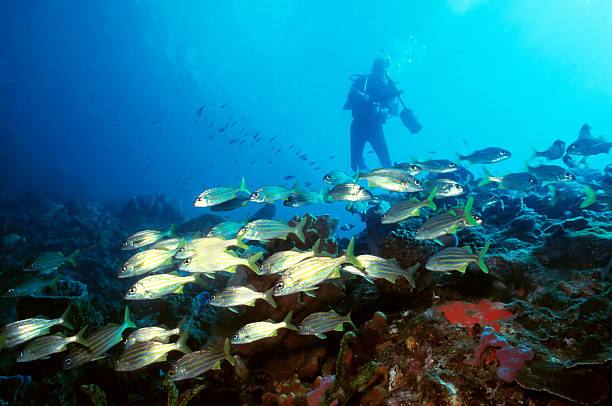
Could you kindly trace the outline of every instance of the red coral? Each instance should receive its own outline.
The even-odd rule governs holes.
[[[438,306],[438,310],[444,313],[449,322],[460,325],[464,327],[471,327],[477,324],[484,326],[490,326],[499,332],[500,325],[495,321],[512,317],[514,315],[504,308],[502,303],[496,302],[491,302],[487,299],[483,299],[477,304],[463,302],[457,301]]]

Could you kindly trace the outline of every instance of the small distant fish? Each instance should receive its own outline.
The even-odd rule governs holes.
[[[263,241],[267,241],[273,239],[286,239],[288,234],[293,234],[303,243],[306,241],[303,233],[303,228],[306,222],[307,218],[304,216],[294,228],[284,223],[274,220],[261,219],[248,223],[239,230],[238,236],[243,239]]]
[[[231,339],[231,344],[243,344],[248,343],[269,337],[277,336],[277,329],[285,328],[297,331],[297,328],[290,321],[293,312],[291,310],[282,321],[278,323],[273,322],[272,320],[268,321],[249,323],[238,330]]]
[[[486,169],[482,169],[485,174],[485,178],[478,183],[478,188],[490,182],[498,183],[502,187],[508,189],[520,191],[525,191],[536,188],[538,185],[537,179],[531,174],[527,172],[512,173],[499,177],[491,176]]]
[[[360,174],[358,177],[359,180],[366,180],[370,187],[379,187],[391,191],[404,193],[422,191],[423,189],[420,181],[407,172],[400,169],[390,168],[392,169],[376,169],[366,173]]]
[[[284,177],[284,180],[288,180],[296,178],[296,176],[294,175],[288,175]]]
[[[33,260],[29,265],[24,268],[24,271],[31,271],[40,272],[43,274],[47,274],[57,270],[64,264],[67,263],[71,264],[73,267],[77,267],[75,260],[75,258],[81,250],[77,249],[73,253],[66,257],[61,251],[55,252],[47,252],[42,254]]]
[[[124,297],[127,300],[133,300],[156,299],[160,298],[169,294],[178,293],[183,293],[184,285],[188,283],[197,283],[206,286],[206,284],[202,281],[198,275],[191,275],[182,277],[172,273],[170,274],[158,274],[145,277],[136,282],[127,292]]]
[[[550,161],[551,160],[559,159],[564,155],[566,146],[564,141],[560,140],[555,140],[549,148],[544,151],[539,152],[534,149],[532,158],[530,160],[537,157],[541,157],[545,158]]]
[[[434,197],[436,196],[437,188],[434,188],[429,194],[428,198],[422,201],[414,200],[408,200],[395,204],[384,213],[381,220],[382,224],[389,224],[401,222],[410,217],[420,215],[420,209],[424,207],[428,207],[436,211],[436,205],[433,201]]]
[[[352,230],[355,226],[356,225],[350,224],[344,224],[340,226],[340,229],[343,231],[348,231]]]
[[[440,159],[438,160],[431,160],[419,162],[420,161],[415,161],[414,164],[419,166],[423,170],[434,173],[447,173],[456,171],[458,168],[457,164],[449,160]]]
[[[176,328],[169,330],[159,327],[146,327],[140,328],[132,332],[124,342],[125,346],[127,347],[137,342],[156,341],[164,343],[168,342],[170,337],[174,335],[180,335],[183,330],[187,320],[187,316],[185,316]]]
[[[398,277],[402,277],[406,279],[414,289],[416,287],[414,279],[414,274],[418,269],[420,265],[419,262],[406,270],[402,269],[395,259],[388,259],[370,255],[360,255],[355,258],[363,265],[363,269],[357,269],[351,265],[345,266],[343,269],[357,275],[363,276],[372,283],[372,279],[384,279],[394,284],[396,283]]]
[[[330,160],[333,159],[337,158],[335,157],[337,156],[333,155],[329,157]]]
[[[196,113],[199,117],[202,113],[204,106],[203,104],[196,112]]]
[[[269,303],[272,307],[276,308],[277,305],[272,296],[273,288],[265,292],[256,292],[253,288],[246,286],[230,286],[212,296],[211,297],[209,304],[218,307],[224,307],[236,312],[235,308],[233,307],[241,305],[254,306],[257,299],[262,299]]]
[[[86,326],[75,335],[70,337],[66,337],[61,335],[50,335],[37,338],[30,343],[26,348],[22,350],[16,360],[16,362],[28,362],[44,358],[56,353],[66,350],[68,344],[73,343],[78,343],[85,346],[88,345],[83,336]]]
[[[370,191],[355,183],[347,183],[343,184],[337,184],[330,190],[328,194],[336,201],[341,200],[354,202],[358,201],[375,200],[375,197]]]
[[[440,251],[428,260],[425,266],[429,270],[437,272],[449,272],[455,270],[464,273],[471,262],[475,263],[481,268],[484,273],[488,273],[488,270],[483,260],[483,258],[489,248],[490,242],[488,240],[482,250],[476,254],[472,254],[469,247],[463,248],[452,247],[446,248]]]
[[[312,184],[312,182],[306,182],[305,185],[307,187],[311,186]]]
[[[166,361],[167,353],[176,350],[188,355],[191,351],[186,344],[189,328],[186,328],[176,343],[172,343],[166,344],[155,341],[138,342],[126,348],[117,360],[115,364],[115,371],[131,371],[143,368],[152,363]]]
[[[226,107],[227,103],[225,103],[221,105],[220,108],[220,109],[224,109]]]
[[[207,207],[217,205],[228,201],[234,199],[239,192],[244,192],[249,195],[252,193],[246,188],[244,176],[238,188],[226,186],[209,189],[201,193],[194,201],[194,207]]]
[[[297,328],[297,332],[302,335],[314,335],[321,339],[327,338],[324,333],[332,331],[343,331],[343,323],[349,323],[356,331],[357,329],[350,316],[350,312],[343,316],[332,310],[328,312],[320,312],[312,313],[303,320]]]
[[[184,356],[174,363],[172,367],[168,372],[169,379],[176,381],[193,378],[198,376],[213,368],[215,370],[220,369],[221,360],[226,359],[234,367],[235,361],[230,354],[229,349],[229,339],[225,339],[224,350],[222,351],[209,347],[199,351],[195,351]]]
[[[571,182],[575,180],[575,178],[569,171],[562,167],[555,165],[542,165],[534,167],[527,165],[528,171],[536,177],[544,181],[559,182]]]
[[[513,155],[510,152],[504,149],[495,147],[490,147],[479,150],[467,155],[458,154],[459,160],[466,160],[473,164],[478,164],[495,163],[509,158]]]
[[[174,223],[168,231],[164,232],[154,229],[140,231],[135,233],[130,236],[123,242],[121,246],[121,250],[134,250],[154,243],[165,237],[170,237],[174,235]]]
[[[60,317],[56,319],[40,318],[30,318],[17,321],[8,324],[1,328],[0,329],[0,335],[3,339],[3,345],[0,346],[0,349],[13,347],[29,341],[37,337],[48,333],[51,327],[57,325],[61,325],[73,330],[72,326],[67,320],[68,315],[71,307],[69,306]]]

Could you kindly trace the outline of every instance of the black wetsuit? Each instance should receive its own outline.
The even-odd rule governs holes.
[[[350,128],[351,146],[351,166],[353,170],[366,170],[363,155],[365,143],[369,142],[377,155],[382,167],[391,167],[391,162],[382,127],[388,116],[397,114],[397,91],[393,85],[369,75],[361,75],[353,83],[344,106],[344,110],[352,110],[353,121]],[[388,108],[389,112],[384,112],[380,110]]]

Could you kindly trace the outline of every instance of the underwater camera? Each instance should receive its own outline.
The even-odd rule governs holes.
[[[408,128],[411,133],[415,134],[422,130],[422,125],[418,121],[416,116],[412,110],[407,108],[403,108],[405,109],[400,113],[400,118],[404,126]]]

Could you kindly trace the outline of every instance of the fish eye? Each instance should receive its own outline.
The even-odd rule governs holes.
[[[20,352],[18,357],[21,358],[23,358],[24,354],[23,352],[24,351]]]
[[[127,267],[125,265],[121,267],[121,272],[125,272],[127,271]]]
[[[298,331],[302,331],[303,329],[303,325],[302,327],[301,325],[297,327]]]
[[[183,264],[188,265],[191,263],[191,258],[188,258],[184,260],[183,263]]]
[[[15,293],[15,289],[13,288],[9,289],[8,289],[7,293],[11,295]]]
[[[128,294],[132,295],[136,293],[136,289],[133,287],[129,289]]]
[[[415,179],[414,184],[420,186],[421,184],[422,183],[418,180],[416,180]]]
[[[449,167],[455,167],[456,165],[456,164],[451,162],[449,165]]]
[[[323,179],[326,180],[330,180],[331,178],[331,176],[329,175],[325,175]]]
[[[259,195],[259,192],[256,191],[252,193],[253,197],[259,197],[260,193]]]
[[[66,367],[70,367],[72,365],[72,361],[71,358],[68,358],[64,360],[64,366]]]
[[[213,294],[210,298],[210,300],[215,300],[216,298],[215,294],[214,296]]]
[[[275,287],[277,289],[275,290],[279,290],[283,289],[284,285],[284,283],[282,282],[278,282]]]
[[[185,250],[183,247],[179,249],[178,252],[180,254],[184,253],[185,251]]]
[[[237,340],[239,337],[239,335],[238,334],[234,334],[232,338],[233,340]]]
[[[174,370],[171,370],[167,372],[168,376],[172,376],[171,377],[175,375],[175,374]]]
[[[196,201],[202,201],[202,197],[198,197],[197,199],[196,197]]]

